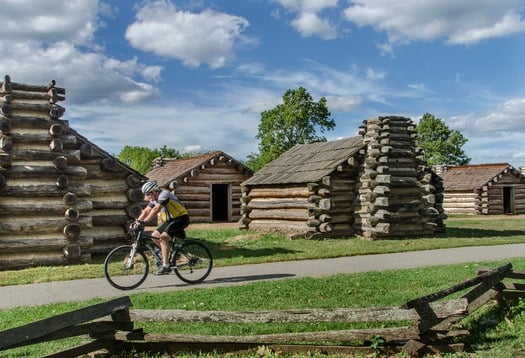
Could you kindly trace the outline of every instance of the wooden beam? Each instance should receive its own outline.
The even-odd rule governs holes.
[[[413,308],[426,303],[434,301],[447,296],[451,294],[476,285],[489,279],[493,276],[499,276],[500,278],[504,277],[506,273],[512,269],[512,264],[510,263],[490,271],[486,272],[475,277],[458,284],[423,297],[417,298],[413,300],[407,302],[401,307],[408,308]]]
[[[128,297],[126,296],[117,299],[66,313],[58,315],[22,326],[6,330],[0,332],[0,349],[5,349],[22,342],[29,340],[36,339],[59,330],[109,315],[117,311],[127,309],[133,305]]]

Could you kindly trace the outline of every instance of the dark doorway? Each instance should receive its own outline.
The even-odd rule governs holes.
[[[228,221],[229,219],[229,184],[212,184],[212,222],[219,221]]]
[[[504,214],[514,214],[513,192],[513,188],[511,187],[503,187],[503,208]]]

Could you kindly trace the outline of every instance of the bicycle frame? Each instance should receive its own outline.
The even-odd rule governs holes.
[[[129,228],[128,234],[131,238],[133,240],[132,244],[134,251],[131,253],[135,254],[137,250],[143,247],[147,248],[150,252],[162,262],[162,257],[159,257],[153,248],[158,247],[154,241],[155,240],[159,240],[161,239],[154,238],[150,232],[145,231],[143,226],[140,226],[136,228]],[[170,250],[173,251],[178,247],[180,247],[180,243],[177,242],[180,240],[185,240],[176,236],[175,236],[170,239],[169,244]],[[151,244],[146,241],[150,240],[155,246],[149,245]]]

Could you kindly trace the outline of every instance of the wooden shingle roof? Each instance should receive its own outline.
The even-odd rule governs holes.
[[[454,191],[477,190],[490,183],[498,180],[499,176],[510,171],[516,175],[523,176],[520,172],[507,163],[497,163],[495,164],[486,164],[472,165],[454,166],[450,167],[445,171],[439,174],[442,178],[445,191]]]
[[[156,180],[160,186],[165,186],[174,180],[187,176],[193,176],[192,171],[200,169],[215,160],[217,160],[221,157],[225,157],[229,161],[233,162],[243,170],[251,172],[251,170],[221,151],[216,151],[193,157],[171,160],[162,166],[154,169],[145,175],[150,179]]]
[[[337,166],[343,163],[353,156],[364,146],[362,136],[358,136],[350,138],[326,142],[320,142],[308,144],[300,144],[295,146],[273,161],[269,163],[257,172],[253,176],[242,183],[242,185],[250,185],[293,184],[298,184],[318,181],[335,170]]]

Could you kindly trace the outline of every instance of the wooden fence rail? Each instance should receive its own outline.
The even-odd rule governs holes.
[[[357,353],[380,352],[387,353],[402,352],[415,357],[430,353],[444,353],[464,350],[464,344],[460,341],[470,333],[466,330],[453,329],[454,325],[490,301],[525,297],[525,284],[504,282],[504,279],[525,279],[525,272],[515,272],[510,263],[492,270],[480,270],[475,277],[434,293],[408,301],[400,307],[318,309],[295,309],[275,311],[248,311],[240,312],[218,311],[154,310],[131,310],[132,303],[127,296],[0,332],[0,351],[28,345],[77,336],[88,336],[91,341],[54,354],[49,357],[74,357],[102,350],[110,352],[137,351],[166,352],[189,351],[205,351],[240,352],[264,346],[268,349],[281,352],[290,352]],[[401,325],[389,328],[375,328],[266,334],[245,336],[148,333],[134,327],[136,322],[195,322],[244,324],[248,323],[337,322],[405,322]],[[467,290],[460,298],[444,300],[447,296]],[[349,341],[363,343],[358,346],[348,346]]]

